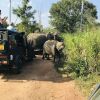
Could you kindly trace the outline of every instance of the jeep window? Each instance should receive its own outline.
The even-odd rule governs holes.
[[[0,35],[0,40],[7,40],[8,39],[6,30],[5,32],[3,32],[1,30]]]

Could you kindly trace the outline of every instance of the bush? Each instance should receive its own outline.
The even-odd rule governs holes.
[[[79,33],[72,35],[74,34],[62,34],[62,36],[64,39],[66,48],[65,49],[67,57],[67,58],[64,62],[63,69],[67,69],[63,72],[67,71],[66,72],[72,73],[76,73],[76,75],[77,77],[86,76],[90,73],[95,73],[93,72],[99,73],[100,71],[100,33],[99,35],[100,31],[100,30],[96,30],[96,32],[91,32],[93,31],[87,32]]]

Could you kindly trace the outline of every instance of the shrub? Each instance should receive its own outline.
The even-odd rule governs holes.
[[[65,49],[67,57],[64,62],[63,68],[64,70],[65,68],[64,73],[65,71],[71,73],[76,73],[76,75],[77,77],[86,76],[90,73],[92,73],[96,72],[96,73],[100,72],[100,33],[99,35],[100,30],[96,30],[95,32],[89,31],[91,32],[86,32],[74,34],[75,35],[71,34],[62,34],[62,36],[64,39],[66,48]]]

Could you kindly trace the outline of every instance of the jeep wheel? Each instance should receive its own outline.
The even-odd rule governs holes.
[[[21,72],[22,64],[22,60],[20,56],[16,56],[15,60],[15,64],[13,65],[14,67],[13,71],[15,74],[19,74]]]

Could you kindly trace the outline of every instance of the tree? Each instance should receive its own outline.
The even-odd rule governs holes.
[[[83,13],[81,12],[82,6],[82,0],[61,0],[58,2],[53,4],[50,10],[50,15],[51,13],[50,19],[51,17],[51,23],[55,28],[61,32],[71,32],[71,33],[76,31],[80,26],[81,20],[81,16],[83,20],[82,23],[84,25],[92,23],[90,22],[94,22],[94,21],[97,17],[97,11],[95,6],[91,3],[87,1],[84,1],[84,8]]]
[[[34,31],[34,27],[36,26],[36,21],[34,21],[34,15],[36,11],[34,11],[36,10],[32,11],[32,6],[29,5],[29,0],[22,0],[22,7],[18,7],[17,9],[13,9],[13,12],[19,19],[20,17],[21,23],[20,22],[17,26],[19,25],[19,28],[21,25],[22,30],[23,30],[28,33],[29,32],[31,31],[29,30],[30,28],[31,27],[33,26],[33,31]],[[31,29],[31,30],[32,30],[32,29]]]

